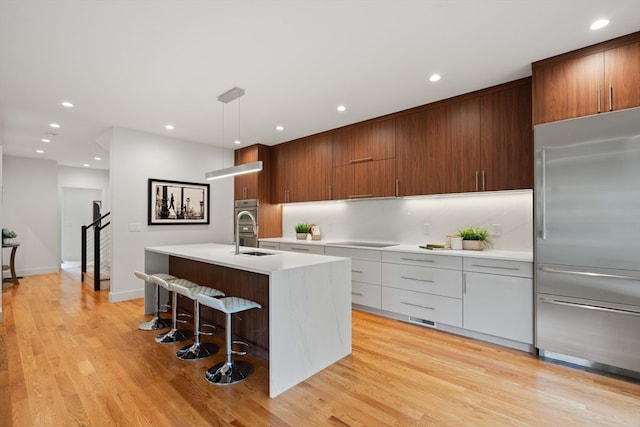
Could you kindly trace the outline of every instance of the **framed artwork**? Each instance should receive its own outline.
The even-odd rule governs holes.
[[[206,224],[210,223],[209,212],[210,199],[209,194],[209,184],[205,184],[155,179],[148,179],[148,225]]]

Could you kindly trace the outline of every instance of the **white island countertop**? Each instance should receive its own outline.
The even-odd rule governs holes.
[[[323,264],[342,259],[338,257],[279,251],[260,248],[240,247],[240,255],[235,255],[235,246],[212,243],[176,245],[146,247],[146,251],[198,261],[261,274],[270,274],[275,271],[289,270]],[[270,255],[259,256],[242,254],[242,252],[256,252],[269,253]]]

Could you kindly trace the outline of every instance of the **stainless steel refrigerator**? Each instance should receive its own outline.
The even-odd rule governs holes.
[[[637,108],[534,126],[536,156],[535,213],[536,347],[544,355],[578,357],[578,363],[591,362],[604,369],[629,370],[633,376],[640,371],[640,108]]]

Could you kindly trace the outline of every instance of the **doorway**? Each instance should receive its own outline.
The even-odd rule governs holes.
[[[61,255],[64,268],[70,265],[80,265],[81,255],[81,226],[89,224],[93,222],[96,211],[99,207],[103,192],[101,189],[67,188],[63,189],[63,198],[61,212],[61,235]]]

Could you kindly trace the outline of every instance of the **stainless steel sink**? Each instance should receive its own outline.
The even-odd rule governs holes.
[[[252,256],[260,256],[273,255],[273,253],[269,253],[257,251],[243,251],[245,252],[240,252],[240,254]]]
[[[365,247],[378,248],[382,248],[394,246],[399,245],[394,243],[373,242],[363,241],[345,241],[341,242],[333,242],[329,245],[352,246]]]

